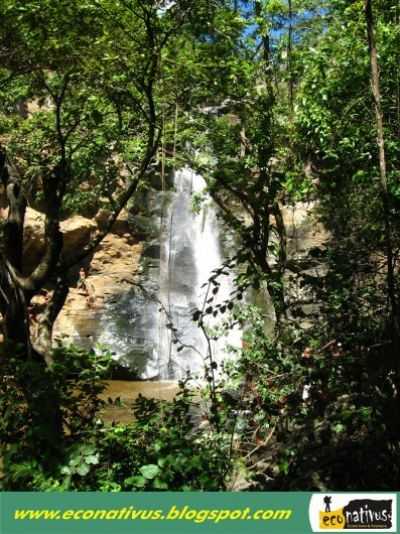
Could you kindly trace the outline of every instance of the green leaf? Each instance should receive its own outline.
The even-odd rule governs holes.
[[[63,466],[61,469],[61,474],[70,475],[71,473],[71,469],[67,466]]]
[[[338,434],[342,433],[345,429],[346,428],[343,424],[339,423],[338,423],[333,427],[334,431]]]
[[[160,470],[160,469],[157,465],[153,464],[147,464],[149,465],[142,466],[140,469],[141,474],[147,479],[150,480],[154,478],[159,474]]]
[[[88,474],[90,470],[90,466],[85,463],[83,463],[77,467],[76,471],[80,476],[84,476]]]
[[[90,455],[86,457],[85,458],[85,462],[88,464],[97,465],[99,462],[99,455],[98,453],[96,454]]]
[[[139,488],[143,488],[146,484],[146,480],[144,477],[140,476],[135,476],[127,478],[125,481],[124,481],[126,485],[135,487]]]
[[[156,478],[153,483],[153,487],[156,489],[164,490],[168,490],[168,484],[164,481],[159,480],[161,479]]]
[[[162,469],[165,465],[166,463],[166,459],[164,458],[159,458],[157,462],[158,466]]]

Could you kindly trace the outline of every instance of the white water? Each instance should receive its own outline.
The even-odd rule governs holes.
[[[221,225],[217,217],[217,207],[207,195],[201,205],[200,213],[195,213],[192,208],[192,193],[202,193],[206,185],[203,178],[187,168],[176,172],[174,178],[174,191],[168,193],[169,199],[161,215],[160,234],[160,259],[148,269],[145,294],[136,291],[125,296],[115,306],[111,307],[104,322],[104,331],[99,341],[110,346],[121,360],[127,364],[137,367],[141,378],[180,379],[187,375],[203,377],[205,364],[211,347],[211,354],[219,369],[228,356],[226,348],[230,346],[241,347],[241,331],[237,328],[229,329],[228,333],[209,345],[205,334],[192,319],[193,311],[204,307],[208,280],[214,269],[220,268],[224,260],[221,244]],[[221,276],[218,280],[220,286],[214,304],[221,303],[229,299],[233,290],[232,276]],[[206,320],[209,327],[216,327],[219,320],[214,318]],[[115,314],[118,314],[123,327],[115,328]]]

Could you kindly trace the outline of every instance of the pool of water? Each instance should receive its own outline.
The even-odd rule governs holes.
[[[172,400],[180,389],[176,381],[133,381],[111,380],[106,382],[106,388],[104,392],[100,397],[105,400],[109,398],[114,400],[119,397],[123,404],[122,406],[107,406],[104,410],[103,415],[104,419],[108,422],[127,423],[132,422],[133,418],[132,407],[134,400],[140,395],[148,398],[152,398],[164,400]]]

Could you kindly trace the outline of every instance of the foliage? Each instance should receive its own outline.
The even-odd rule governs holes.
[[[183,385],[175,400],[171,402],[157,401],[139,396],[135,403],[130,424],[104,424],[102,412],[107,404],[118,404],[119,400],[105,402],[98,397],[105,387],[104,380],[110,370],[110,355],[97,354],[72,347],[60,348],[55,351],[55,366],[45,376],[33,361],[22,365],[18,359],[2,357],[2,372],[0,414],[3,467],[2,488],[8,490],[73,491],[95,490],[106,491],[171,490],[217,490],[223,488],[230,469],[228,436],[215,434],[209,426],[207,432],[200,430],[201,410],[199,405],[193,401],[193,394]],[[65,432],[58,443],[59,449],[53,458],[48,457],[43,461],[40,439],[47,430],[46,421],[33,428],[31,407],[26,402],[23,385],[26,372],[30,375],[31,385],[37,395],[45,394],[49,382],[58,388]]]
[[[238,362],[230,372],[230,387],[241,385],[239,406],[241,411],[240,422],[240,445],[248,460],[248,477],[252,488],[268,490],[312,490],[325,491],[331,488],[344,490],[376,487],[387,489],[395,487],[399,476],[396,460],[399,454],[398,423],[396,412],[397,399],[394,389],[393,372],[388,372],[387,362],[376,365],[376,352],[362,347],[342,345],[334,342],[324,344],[315,331],[313,339],[309,331],[307,340],[299,338],[299,331],[286,331],[286,340],[280,339],[280,344],[271,343],[265,335],[265,319],[257,308],[251,306],[242,316],[249,326],[245,336],[245,348]],[[372,449],[374,453],[375,462],[369,462]],[[308,348],[303,349],[305,340]],[[320,330],[319,335],[327,334]]]
[[[102,207],[117,213],[139,186],[144,193],[156,179],[164,189],[168,170],[187,164],[202,173],[226,227],[235,234],[235,252],[211,274],[205,310],[193,310],[193,320],[204,329],[204,316],[230,313],[244,328],[243,346],[219,383],[214,380],[215,363],[210,354],[202,403],[184,383],[174,402],[138,398],[129,425],[107,425],[102,418],[103,402],[99,399],[110,364],[108,356],[61,346],[53,352],[54,364],[44,367],[33,354],[5,344],[1,355],[0,416],[4,489],[132,491],[149,490],[217,490],[232,487],[237,464],[245,465],[246,489],[307,490],[393,489],[399,482],[400,430],[398,416],[400,381],[399,185],[400,75],[398,60],[400,8],[397,1],[373,1],[378,48],[388,183],[387,204],[382,195],[374,107],[370,86],[370,63],[363,2],[312,0],[236,2],[158,2],[97,0],[28,2],[3,1],[1,5],[0,58],[0,140],[13,162],[29,205],[50,213],[44,185],[53,183],[61,164],[66,177],[60,214],[81,213],[92,216]],[[326,242],[304,253],[289,249],[281,207],[312,200],[315,220],[326,227]],[[215,305],[220,276],[234,270],[237,285],[228,302]],[[268,292],[276,321],[273,326],[256,306],[243,304],[251,289],[262,299]],[[54,421],[43,417],[45,403],[53,402],[60,408],[61,431],[54,433]],[[67,268],[61,261],[49,282],[55,295]],[[390,266],[395,276],[392,296],[385,275]],[[196,210],[204,200],[198,195],[192,199]],[[23,294],[28,304],[31,290]],[[12,286],[6,297],[15,296]]]
[[[226,477],[230,468],[226,437],[210,432],[199,430],[200,407],[192,400],[192,395],[184,386],[175,400],[171,403],[138,397],[134,407],[134,421],[131,426],[124,427],[120,425],[105,430],[99,444],[100,456],[103,461],[96,472],[97,482],[103,490],[108,488],[110,472],[113,485],[122,490],[204,490],[213,491],[224,488]]]
[[[102,379],[107,375],[111,359],[107,353],[98,354],[71,347],[54,349],[55,365],[43,373],[43,367],[37,361],[23,361],[12,347],[3,347],[1,357],[1,399],[0,403],[1,417],[1,452],[4,468],[3,485],[12,488],[21,488],[21,480],[29,480],[36,470],[52,471],[70,443],[86,440],[95,426],[99,410],[103,404],[99,397],[104,388]],[[48,438],[53,438],[51,422],[40,416],[40,402],[49,403],[53,397],[55,389],[57,393],[57,399],[61,410],[64,432],[54,442],[54,449],[43,459],[44,445]],[[35,467],[30,474],[29,461]],[[33,402],[30,394],[31,390],[34,394]]]

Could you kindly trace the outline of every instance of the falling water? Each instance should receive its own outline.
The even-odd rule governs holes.
[[[179,379],[188,374],[202,376],[210,349],[214,360],[220,365],[228,357],[226,348],[230,346],[239,347],[241,342],[241,331],[237,328],[228,329],[226,334],[216,340],[209,340],[192,318],[194,310],[203,308],[207,293],[208,281],[214,270],[220,268],[224,260],[221,239],[221,224],[217,217],[217,208],[206,193],[198,213],[192,209],[192,194],[204,192],[205,184],[203,178],[187,167],[174,174],[174,190],[165,194],[160,194],[159,203],[165,207],[161,210],[159,242],[152,250],[160,251],[148,261],[142,283],[142,290],[136,289],[109,307],[100,341],[110,346],[122,362],[137,369],[140,378]],[[221,275],[217,302],[222,302],[229,299],[233,290],[232,277]],[[216,326],[209,320],[209,327]]]

